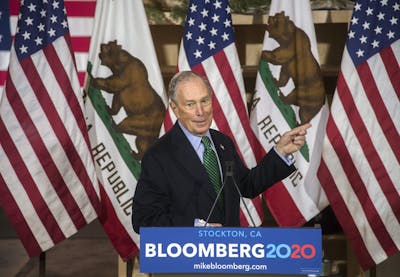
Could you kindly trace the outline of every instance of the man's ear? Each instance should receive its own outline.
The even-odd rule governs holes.
[[[174,101],[170,101],[169,103],[170,107],[174,113],[177,118],[179,118],[179,115],[176,103]]]

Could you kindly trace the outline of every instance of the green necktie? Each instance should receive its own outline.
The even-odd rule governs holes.
[[[207,136],[203,136],[202,138],[202,142],[204,146],[203,161],[203,163],[216,192],[218,194],[219,191],[222,185],[221,186],[221,181],[220,172],[218,164],[217,156],[214,150],[212,149],[210,140]],[[220,199],[220,204],[223,204],[223,194],[221,194]]]

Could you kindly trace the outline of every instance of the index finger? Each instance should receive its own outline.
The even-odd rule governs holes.
[[[290,135],[294,135],[299,133],[303,131],[305,132],[308,129],[312,126],[310,123],[306,123],[304,124],[294,128],[290,131],[289,132]]]

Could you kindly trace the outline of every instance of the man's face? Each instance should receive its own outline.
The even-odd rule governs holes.
[[[188,131],[195,135],[200,136],[204,136],[211,125],[213,116],[212,101],[212,96],[208,93],[207,87],[201,79],[196,77],[181,82],[177,87],[176,98],[176,103],[171,101],[170,105],[174,112],[177,118]]]

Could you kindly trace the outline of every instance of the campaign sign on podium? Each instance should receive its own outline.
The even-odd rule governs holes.
[[[140,271],[147,273],[205,273],[262,274],[299,274],[303,275],[312,274],[321,275],[322,255],[322,233],[320,228],[232,228],[193,227],[189,228],[140,228]]]

